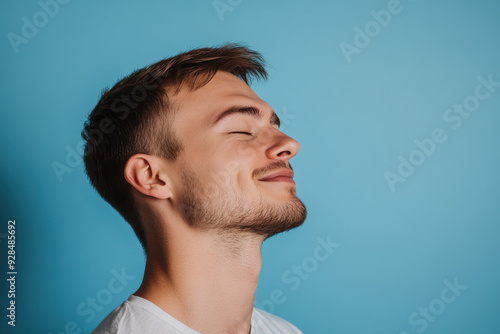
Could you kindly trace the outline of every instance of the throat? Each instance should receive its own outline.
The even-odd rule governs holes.
[[[237,240],[226,235],[220,235],[208,237],[187,238],[184,242],[169,240],[163,245],[171,245],[158,254],[148,254],[143,284],[135,294],[151,301],[167,313],[194,329],[204,333],[217,332],[210,329],[216,329],[221,333],[249,333],[258,280],[262,262],[261,254],[262,238],[254,237]],[[222,330],[221,326],[228,330]]]

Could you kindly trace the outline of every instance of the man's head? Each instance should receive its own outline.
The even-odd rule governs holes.
[[[227,45],[222,47],[197,49],[169,58],[137,71],[123,79],[103,95],[85,125],[82,136],[87,141],[84,158],[87,173],[91,182],[104,199],[110,203],[132,226],[143,246],[147,250],[146,230],[153,229],[152,215],[178,214],[186,223],[201,230],[212,230],[218,232],[245,232],[259,234],[267,237],[300,225],[305,220],[306,212],[304,205],[296,196],[289,161],[299,150],[298,143],[278,130],[279,120],[270,106],[259,98],[248,85],[252,78],[267,78],[261,54],[237,45]],[[145,219],[144,213],[149,211],[153,212]]]

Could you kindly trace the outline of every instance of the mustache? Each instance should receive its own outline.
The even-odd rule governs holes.
[[[270,164],[264,167],[256,169],[252,174],[253,177],[256,178],[263,176],[267,174],[276,170],[287,169],[294,171],[291,165],[291,164],[281,160],[278,161]]]

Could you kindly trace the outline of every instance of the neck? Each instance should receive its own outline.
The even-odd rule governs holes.
[[[250,333],[252,315],[256,289],[262,261],[261,256],[261,245],[265,237],[247,234],[202,232],[190,227],[181,228],[177,226],[163,235],[163,241],[155,243],[149,247],[143,283],[135,294],[152,302],[175,318],[198,332],[219,334],[230,333],[246,334]]]

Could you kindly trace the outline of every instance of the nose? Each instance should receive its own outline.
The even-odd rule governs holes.
[[[266,153],[267,157],[274,160],[278,159],[283,160],[289,160],[299,152],[300,145],[297,141],[278,130],[275,130],[272,139],[272,144],[267,148]]]

